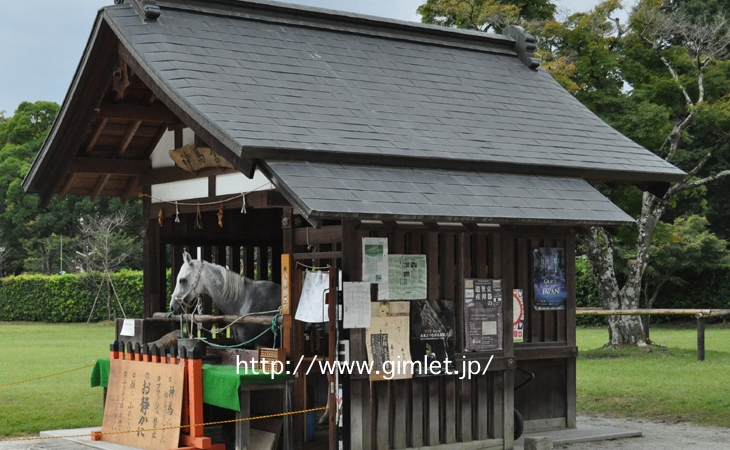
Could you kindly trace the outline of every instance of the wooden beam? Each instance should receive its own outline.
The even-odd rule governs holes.
[[[103,174],[100,178],[94,188],[90,197],[91,201],[95,202],[103,190],[111,176],[111,174]]]
[[[165,127],[160,127],[160,128],[157,134],[153,139],[151,144],[147,151],[145,153],[145,159],[149,159],[162,138],[167,130],[167,128]]]
[[[120,120],[140,120],[147,122],[166,124],[175,124],[181,120],[167,108],[164,104],[158,103],[150,105],[129,103],[123,102],[121,103],[103,103],[95,110],[97,117]]]
[[[128,129],[116,153],[116,157],[122,156],[129,146],[131,142],[142,123],[142,120],[137,120],[131,124]]]
[[[109,118],[104,118],[99,125],[94,135],[88,145],[85,151],[85,155],[87,155],[92,151],[98,140],[102,134],[108,122]]]
[[[138,177],[132,177],[129,181],[127,185],[121,195],[120,199],[122,203],[126,203],[130,196],[131,196],[132,192],[137,185],[139,181],[140,177],[136,176]]]
[[[322,244],[341,243],[343,238],[342,226],[338,225],[321,227],[320,229],[313,229],[309,227],[305,228],[294,228],[294,246],[311,244],[312,245]]]
[[[238,173],[238,171],[234,169],[224,168],[212,168],[204,169],[195,174],[184,170],[176,166],[154,169],[153,169],[148,172],[145,183],[151,185],[160,184],[178,181],[188,180],[216,175],[220,175],[232,173]]]
[[[70,166],[70,172],[75,173],[107,174],[128,175],[138,176],[145,175],[151,170],[151,160],[135,160],[117,159],[99,158],[77,157],[72,159]]]
[[[323,252],[301,253],[294,253],[292,258],[296,261],[306,260],[327,259],[338,259],[342,258],[342,251],[333,251],[331,252]]]
[[[181,121],[191,128],[193,132],[201,137],[218,155],[227,160],[240,172],[252,179],[257,165],[253,159],[245,158],[236,153],[240,146],[231,139],[225,135],[214,136],[205,126],[207,121],[200,122],[200,116],[196,114],[195,118],[182,106],[177,104],[168,91],[156,78],[150,75],[142,65],[137,62],[123,41],[119,41],[118,46],[119,54],[139,78],[172,112]]]
[[[59,190],[58,195],[59,200],[64,200],[74,183],[76,177],[76,173],[71,173],[67,175],[66,180]]]
[[[184,214],[195,213],[198,209],[197,203],[213,203],[211,204],[201,204],[199,208],[201,212],[216,211],[221,205],[228,210],[240,210],[241,204],[241,198],[234,195],[227,195],[225,196],[205,197],[180,201],[178,204],[179,213]],[[278,191],[270,190],[265,191],[257,191],[246,194],[246,203],[248,208],[259,209],[290,207],[290,206],[284,199]],[[154,208],[156,212],[160,207],[166,216],[175,214],[175,201],[171,202],[164,202],[154,203]],[[226,203],[215,203],[222,201]]]

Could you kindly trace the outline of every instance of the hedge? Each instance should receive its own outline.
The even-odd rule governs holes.
[[[32,275],[11,276],[0,280],[0,321],[84,322],[88,319],[97,292],[88,278],[100,274]],[[115,289],[127,317],[143,317],[143,275],[141,271],[122,270],[111,275]],[[99,298],[91,321],[108,320],[106,288],[102,288],[102,293]],[[111,317],[123,317],[113,296],[111,303],[112,310]]]

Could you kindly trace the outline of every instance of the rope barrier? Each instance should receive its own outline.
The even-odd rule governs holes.
[[[0,384],[0,388],[6,387],[10,386],[24,383],[38,380],[52,377],[76,371],[94,366],[94,363],[64,371],[52,374],[37,377],[33,378],[4,384]]]
[[[296,411],[286,412],[257,416],[244,418],[210,422],[199,424],[191,424],[175,426],[171,426],[156,428],[136,429],[121,431],[111,431],[107,432],[99,431],[95,431],[91,433],[92,437],[100,437],[104,435],[114,435],[141,432],[161,431],[170,429],[211,426],[263,419],[293,415],[324,410],[328,408],[325,406]],[[89,434],[78,434],[74,435],[52,436],[25,437],[0,440],[0,442],[25,441],[37,440],[60,439],[84,437],[89,437]]]

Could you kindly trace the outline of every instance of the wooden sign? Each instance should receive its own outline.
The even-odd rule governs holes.
[[[232,168],[232,165],[226,160],[222,158],[215,152],[211,149],[207,147],[198,147],[192,144],[174,150],[170,150],[169,154],[171,158],[176,164],[179,167],[194,174],[205,168]]]
[[[184,367],[180,365],[121,360],[111,360],[108,390],[105,406],[102,430],[102,440],[132,447],[156,450],[165,450],[178,447],[179,442],[184,380]],[[165,427],[176,427],[171,429],[148,431],[141,431]],[[127,430],[136,430],[128,433],[108,434]]]
[[[291,254],[281,254],[281,314],[290,314],[291,283]]]

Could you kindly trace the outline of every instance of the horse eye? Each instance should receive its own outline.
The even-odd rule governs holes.
[[[187,280],[185,279],[181,279],[180,282],[181,285],[185,285],[187,282]]]

